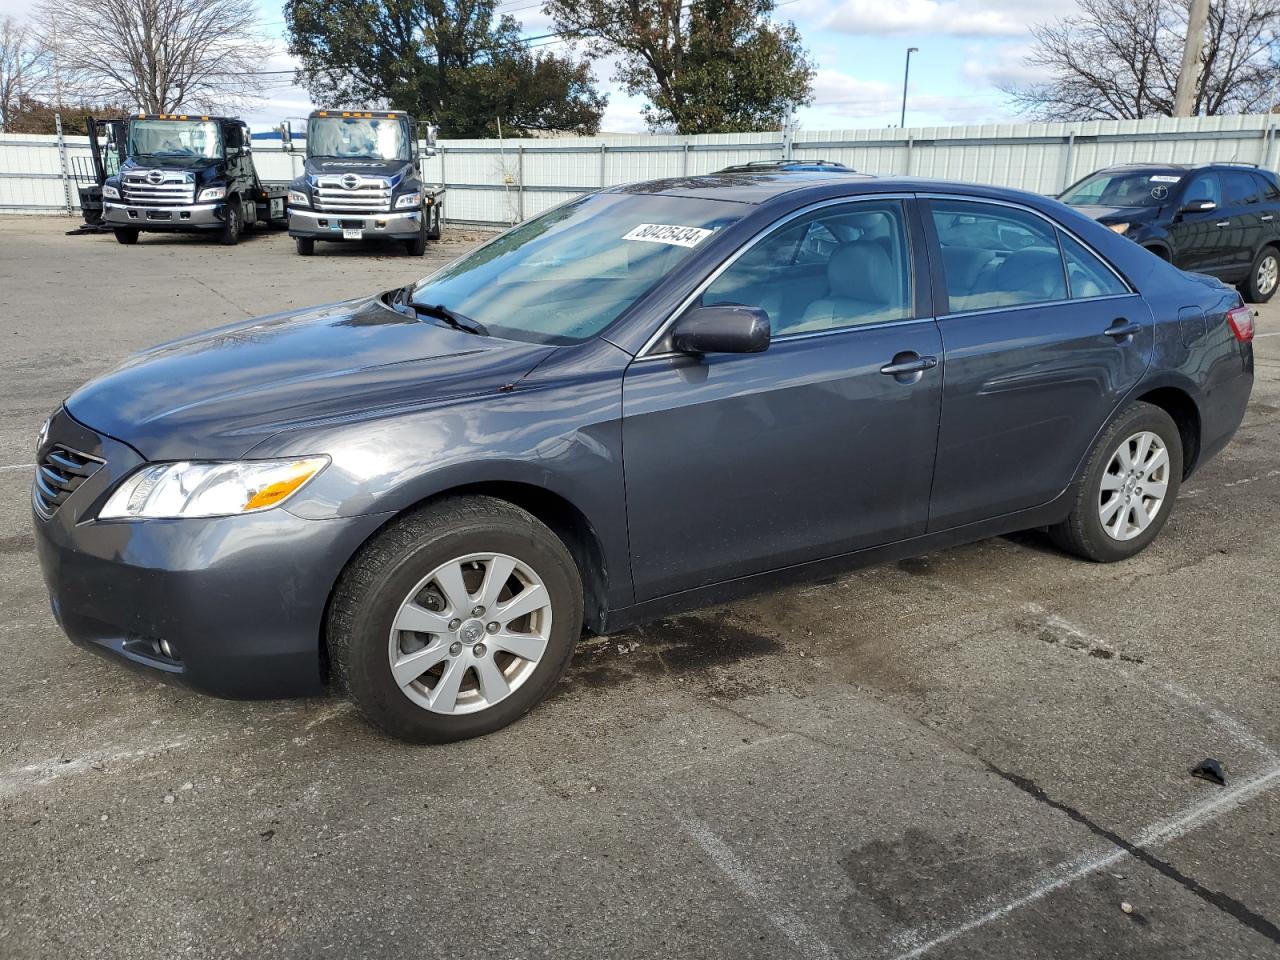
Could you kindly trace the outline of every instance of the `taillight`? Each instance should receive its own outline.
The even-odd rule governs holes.
[[[1243,304],[1227,312],[1227,321],[1236,339],[1242,342],[1250,342],[1254,337],[1254,315],[1251,308]]]

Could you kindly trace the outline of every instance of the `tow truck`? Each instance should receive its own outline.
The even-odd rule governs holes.
[[[89,156],[76,155],[71,159],[84,225],[80,232],[95,232],[102,227],[103,211],[103,187],[108,177],[117,173],[124,160],[124,145],[128,121],[122,118],[104,119],[88,116],[86,122],[89,144]]]
[[[422,180],[418,166],[419,157],[434,155],[436,126],[413,120],[406,112],[395,110],[316,110],[308,116],[303,175],[291,182],[288,193],[289,231],[301,256],[313,255],[316,241],[348,241],[380,238],[401,241],[410,255],[423,256],[427,241],[441,237],[443,187],[428,187]],[[280,127],[285,151],[295,150],[288,121]],[[426,146],[418,148],[420,130]]]
[[[121,244],[135,244],[141,231],[213,232],[225,246],[237,244],[244,230],[260,223],[287,225],[287,184],[262,182],[254,166],[249,128],[241,119],[197,114],[138,114],[129,119],[124,160],[115,174],[106,178],[102,186],[103,220]]]

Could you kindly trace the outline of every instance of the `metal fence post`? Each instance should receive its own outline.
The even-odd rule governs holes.
[[[517,150],[517,222],[521,222],[525,219],[524,212],[524,149],[523,145],[518,145]]]
[[[440,184],[442,189],[442,193],[447,193],[447,181],[445,163],[445,157],[446,151],[443,144],[437,144],[437,150],[440,160]],[[447,223],[443,202],[438,209],[439,222],[442,227]]]
[[[690,146],[687,140],[683,144],[682,176],[687,177],[689,174],[689,160]]]
[[[599,184],[601,189],[605,188],[607,184],[607,161],[606,157],[607,145],[601,142],[599,150],[600,154],[599,175]]]
[[[912,167],[914,140],[914,134],[910,131],[907,136],[906,153],[906,165],[905,176],[912,176]]]
[[[1062,185],[1063,192],[1073,181],[1072,177],[1075,131],[1073,130],[1068,133],[1064,175],[1064,181]]]
[[[68,215],[74,213],[69,183],[68,160],[63,128],[60,112],[55,112],[55,123],[59,156],[65,208]]]

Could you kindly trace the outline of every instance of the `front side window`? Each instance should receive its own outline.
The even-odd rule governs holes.
[[[440,305],[481,323],[495,336],[548,344],[575,344],[598,334],[718,232],[741,219],[751,208],[740,203],[640,193],[602,193],[564,204],[518,226],[416,285],[411,300],[422,306]]]
[[[1217,174],[1198,174],[1188,185],[1183,198],[1183,205],[1205,201],[1211,201],[1217,206],[1221,206],[1223,201],[1221,184]]]
[[[702,305],[738,304],[760,308],[768,314],[773,336],[819,332],[910,318],[912,311],[910,256],[902,205],[896,202],[864,202],[825,208],[785,224],[755,244],[713,281],[701,297]]]
[[[931,201],[932,216],[938,233],[949,306],[946,312],[956,313],[1062,300],[1067,298],[1066,278],[1055,228],[1037,215],[1014,208],[969,201],[936,201]]]
[[[218,124],[212,121],[179,121],[136,119],[130,123],[128,147],[128,156],[166,159],[215,158],[220,156],[221,143],[218,130]]]

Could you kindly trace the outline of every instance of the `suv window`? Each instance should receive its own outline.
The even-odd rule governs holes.
[[[774,336],[841,329],[860,325],[906,319],[911,316],[912,291],[909,249],[902,204],[896,202],[861,202],[826,208],[784,225],[758,242],[714,281],[701,296],[702,304],[739,304],[761,308],[769,315]]]
[[[1280,186],[1272,178],[1265,174],[1257,173],[1252,175],[1258,182],[1260,189],[1260,194],[1264,202],[1272,203],[1280,200]]]
[[[1182,201],[1183,205],[1198,201],[1209,200],[1219,206],[1223,204],[1222,190],[1218,175],[1214,173],[1202,173],[1194,177],[1188,185]]]
[[[1121,280],[1091,251],[1071,236],[1060,232],[1060,238],[1067,271],[1070,296],[1074,299],[1126,294],[1130,292]]]
[[[1252,204],[1259,202],[1259,193],[1255,177],[1247,171],[1231,171],[1221,175],[1223,181],[1226,203],[1231,206]]]
[[[972,201],[931,201],[932,215],[938,232],[949,304],[948,313],[954,313],[1067,299],[1066,279],[1055,228],[1039,217],[1018,209]]]

